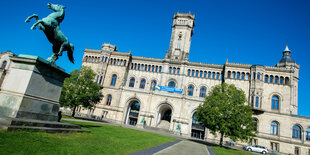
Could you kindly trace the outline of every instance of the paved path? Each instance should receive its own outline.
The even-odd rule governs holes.
[[[206,145],[205,145],[198,143],[186,140],[184,140],[174,145],[160,151],[154,154],[155,155],[170,155],[174,154],[179,155],[209,155],[209,153],[207,149]]]

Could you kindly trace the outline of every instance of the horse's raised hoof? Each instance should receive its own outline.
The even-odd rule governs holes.
[[[29,18],[28,18],[24,21],[26,22],[30,22]]]
[[[34,30],[36,29],[35,26],[33,26],[29,29]]]

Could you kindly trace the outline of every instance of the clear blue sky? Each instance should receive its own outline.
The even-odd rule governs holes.
[[[109,42],[116,45],[119,51],[127,52],[131,49],[133,55],[149,57],[163,58],[169,47],[173,14],[178,11],[183,12],[191,11],[196,14],[196,24],[189,57],[189,61],[220,64],[224,64],[227,57],[230,62],[250,64],[259,64],[273,66],[280,60],[287,41],[294,60],[300,65],[299,98],[299,115],[310,116],[310,104],[307,99],[310,82],[306,77],[310,77],[309,51],[310,39],[310,0],[304,0],[207,0],[197,1],[179,0],[133,1],[71,0],[29,0],[25,1],[9,0],[2,0],[0,7],[1,20],[0,29],[0,52],[10,50],[17,54],[23,54],[38,55],[47,59],[51,54],[51,45],[41,30],[29,30],[34,21],[27,23],[23,22],[26,18],[34,13],[38,14],[41,19],[53,11],[47,8],[47,2],[67,5],[65,18],[61,25],[61,29],[75,46],[74,56],[76,60],[75,65],[69,63],[66,54],[56,63],[68,72],[80,67],[84,49],[87,45],[90,49],[100,49],[103,42]]]

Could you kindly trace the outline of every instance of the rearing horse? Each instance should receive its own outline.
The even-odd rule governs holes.
[[[63,10],[67,7],[61,5],[48,3],[48,8],[56,12],[54,12],[50,14],[46,17],[40,20],[38,17],[38,15],[34,14],[26,19],[25,22],[29,22],[31,18],[35,18],[36,22],[32,25],[31,29],[34,30],[36,26],[44,32],[49,42],[53,44],[53,55],[47,59],[49,62],[53,63],[57,60],[59,56],[62,56],[63,51],[67,51],[67,54],[69,59],[73,64],[74,62],[73,54],[74,48],[73,44],[69,43],[68,39],[63,33],[60,29],[59,25],[63,20],[65,15],[65,11]]]

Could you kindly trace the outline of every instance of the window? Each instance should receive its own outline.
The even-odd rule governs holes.
[[[255,117],[253,122],[255,131],[258,131],[258,119],[256,118]]]
[[[237,77],[235,78],[240,79],[240,72],[237,72]]]
[[[155,90],[155,87],[157,83],[156,80],[153,80],[151,83],[150,91],[151,90]]]
[[[103,77],[101,75],[100,77],[99,84],[103,83],[102,82]]]
[[[241,76],[241,80],[244,80],[245,76],[245,73],[242,73]]]
[[[200,97],[204,98],[206,95],[206,87],[201,87],[200,90],[199,97]]]
[[[219,79],[220,77],[220,73],[217,73],[216,75],[216,79]],[[239,72],[239,74],[240,74],[240,73]]]
[[[270,74],[269,83],[273,83],[273,76],[271,75]]]
[[[203,71],[200,71],[200,76],[198,77],[202,77],[203,75]]]
[[[194,76],[195,72],[195,70],[192,70],[192,74],[190,75]]]
[[[196,70],[196,75],[194,76],[198,77],[199,72],[200,71]]]
[[[208,72],[208,78],[211,78],[211,72]]]
[[[115,73],[112,77],[111,84],[111,86],[115,86],[117,78],[117,75]]]
[[[278,78],[279,80],[278,76],[275,76],[275,78],[274,83],[277,84],[278,82]]]
[[[278,123],[275,121],[273,121],[271,124],[271,128],[270,133],[273,135],[278,135],[278,130],[279,132],[278,127],[279,126]]]
[[[168,84],[168,87],[173,87],[174,89],[176,85],[174,81],[170,81]]]
[[[273,96],[272,97],[272,109],[277,110],[279,110],[279,97],[275,95]]]
[[[256,97],[255,107],[259,107],[259,97]]]
[[[105,62],[107,62],[107,57],[105,57]],[[126,62],[126,61],[125,60],[125,62]]]
[[[187,75],[190,76],[191,71],[192,70],[188,69]]]
[[[109,94],[107,98],[106,106],[107,105],[111,105],[112,98],[113,97]]]
[[[279,152],[279,143],[271,142],[270,146],[271,150]]]
[[[138,69],[137,68],[137,64],[135,62],[134,66],[134,70]]]
[[[207,74],[206,70],[205,72],[204,70],[204,78],[206,78]]]
[[[306,140],[309,141],[310,141],[310,128],[309,126],[306,130]]]
[[[246,73],[245,80],[249,80],[249,73]]]
[[[232,72],[232,79],[236,79],[235,78],[236,73],[234,72]]]
[[[285,85],[289,85],[289,78],[287,76],[285,79]]]
[[[159,66],[159,72],[161,72],[162,68],[163,67]]]
[[[135,82],[135,78],[132,77],[130,80],[129,85],[129,87],[134,87]]]
[[[148,66],[148,71],[151,71],[151,65]]]
[[[144,70],[147,71],[147,66],[146,64]]]
[[[172,67],[169,67],[169,73],[172,73]]]
[[[215,79],[215,72],[212,72],[212,79]]]
[[[265,75],[265,77],[264,82],[267,83],[268,81],[268,75]]]
[[[228,73],[227,78],[231,78],[231,71],[228,71]]]
[[[152,72],[154,72],[154,65],[152,65]]]
[[[146,80],[144,79],[143,78],[140,82],[140,86],[139,87],[140,89],[144,89],[145,87]]]
[[[7,64],[7,61],[3,61],[2,66],[1,64],[1,68],[5,68]]]
[[[254,96],[251,96],[251,106],[254,107]]]
[[[156,72],[158,72],[158,66],[156,66],[155,71]]]
[[[180,68],[177,68],[177,74],[180,74]]]
[[[173,68],[173,74],[177,73],[176,72],[176,68],[174,66]]]
[[[188,94],[189,96],[193,96],[194,86],[193,85],[189,85],[188,88]]]
[[[294,154],[295,155],[300,155],[300,148],[299,147],[295,147]]]
[[[256,79],[256,74],[257,73],[253,72],[253,77],[252,75],[253,79]]]
[[[294,125],[292,131],[292,138],[299,139],[301,139],[301,127],[297,125]]]
[[[257,79],[260,80],[260,77],[261,73],[259,71],[257,74]]]
[[[121,59],[121,61],[120,65],[123,66],[123,59]]]
[[[140,70],[140,64],[138,64],[138,70]]]

